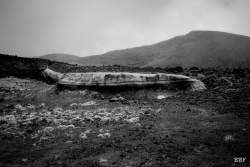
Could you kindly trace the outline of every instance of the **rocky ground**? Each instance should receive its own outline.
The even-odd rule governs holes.
[[[29,79],[20,79],[12,77],[0,78],[0,166],[85,166],[110,166],[115,167],[122,166],[126,167],[185,166],[190,167],[211,166],[249,166],[250,154],[250,84],[244,78],[222,84],[221,80],[205,80],[209,89],[204,91],[175,91],[156,89],[129,90],[118,93],[106,92],[99,92],[91,90],[68,90],[58,91],[55,85],[49,85],[43,82]]]

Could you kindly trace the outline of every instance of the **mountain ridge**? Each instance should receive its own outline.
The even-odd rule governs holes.
[[[66,61],[69,63],[75,63],[83,65],[93,65],[98,66],[107,65],[111,65],[118,64],[116,65],[134,66],[145,67],[149,66],[156,67],[161,67],[178,66],[189,67],[193,66],[202,67],[250,67],[250,37],[242,35],[233,34],[225,32],[213,31],[201,31],[192,31],[184,35],[177,36],[168,40],[162,41],[151,45],[139,46],[139,47],[116,50],[107,52],[103,54],[84,57],[78,57],[72,61]]]

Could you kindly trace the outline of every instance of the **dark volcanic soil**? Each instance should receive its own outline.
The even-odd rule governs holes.
[[[90,67],[73,65],[45,60],[24,58],[5,55],[0,55],[0,166],[8,166],[12,167],[21,166],[82,166],[86,167],[91,166],[134,167],[141,166],[145,167],[168,166],[188,167],[203,166],[208,167],[249,166],[250,150],[250,69],[200,69],[195,68],[188,70],[180,68],[136,68],[117,66]],[[90,90],[65,90],[59,91],[55,85],[46,84],[41,74],[41,69],[48,65],[54,70],[62,72],[116,71],[143,72],[180,72],[184,74],[194,74],[205,83],[208,89],[203,91],[174,91],[158,89],[124,90],[118,94],[108,90],[101,92]]]
[[[56,86],[33,80],[10,77],[0,79],[0,144],[0,166],[120,166],[129,167],[146,166],[151,167],[160,166],[186,166],[190,167],[199,166],[249,166],[250,150],[250,116],[249,112],[250,106],[250,85],[243,80],[238,84],[231,86],[217,86],[201,92],[172,92],[160,89],[152,89],[120,92],[119,96],[111,93],[107,94],[89,90],[57,91]],[[236,158],[246,158],[244,162],[236,162]]]

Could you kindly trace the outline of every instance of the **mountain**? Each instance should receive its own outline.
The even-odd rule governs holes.
[[[57,61],[69,63],[77,64],[80,60],[79,61],[80,57],[73,55],[66,54],[60,53],[56,53],[58,54],[49,54],[42,56],[38,57],[42,59],[47,59],[53,61]]]
[[[78,58],[79,59],[74,59],[74,62],[84,65],[94,65],[98,66],[105,65],[111,65],[118,64],[116,65],[134,66],[145,67],[149,66],[156,67],[179,66],[188,67],[194,66],[201,67],[250,67],[250,37],[228,33],[215,31],[192,31],[186,35],[178,36],[173,38],[156,44],[132,48],[120,50],[112,51],[108,52],[104,54]],[[65,61],[66,59],[62,60],[57,59],[57,61]],[[72,59],[70,55],[68,59]],[[66,62],[69,62],[73,60],[71,60]]]

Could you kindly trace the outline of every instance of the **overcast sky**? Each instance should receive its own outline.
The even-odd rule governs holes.
[[[22,56],[39,56],[51,53],[63,53],[74,54],[80,56],[86,56],[103,53],[111,50],[120,49],[156,43],[170,38],[179,35],[185,34],[192,30],[212,30],[230,32],[250,36],[250,0],[0,0],[0,53],[16,54]]]

